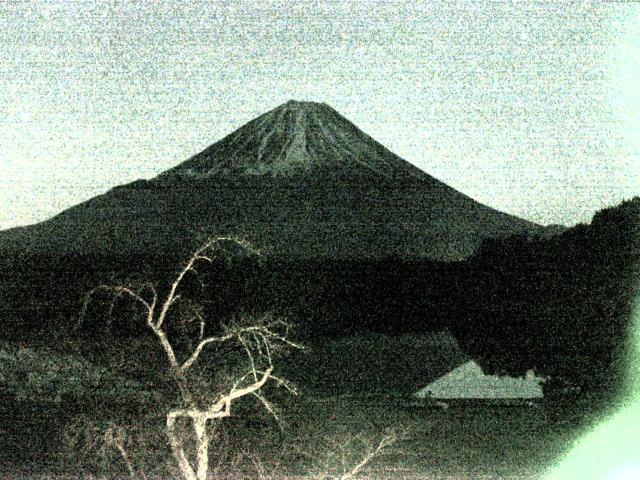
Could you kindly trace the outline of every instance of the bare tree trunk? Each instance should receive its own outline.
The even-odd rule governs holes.
[[[176,434],[175,428],[176,421],[178,417],[174,412],[170,412],[167,416],[167,432],[169,439],[171,448],[182,474],[185,480],[198,480],[198,479],[184,451],[182,443]]]
[[[206,430],[206,424],[207,420],[205,416],[193,417],[194,426],[196,435],[196,446],[197,476],[198,480],[206,480],[209,462],[208,459],[208,455],[209,437]]]
[[[178,465],[183,475],[186,480],[206,480],[209,465],[208,450],[210,438],[207,432],[207,423],[208,419],[207,412],[194,410],[187,413],[175,410],[167,415],[167,431],[172,451],[178,463]],[[196,471],[191,464],[184,450],[184,446],[176,431],[176,422],[178,418],[189,418],[192,420],[195,433],[196,447]]]
[[[189,382],[184,371],[179,368],[172,368],[171,372],[178,387],[183,401],[185,404],[192,408],[196,408],[196,403],[190,389]]]

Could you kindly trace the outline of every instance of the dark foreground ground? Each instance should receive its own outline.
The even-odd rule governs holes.
[[[279,425],[256,399],[247,397],[233,405],[233,416],[216,425],[210,448],[211,478],[338,478],[359,463],[384,438],[394,434],[398,440],[379,454],[359,472],[359,478],[386,479],[410,478],[443,479],[539,479],[570,450],[582,433],[598,421],[596,401],[588,398],[527,401],[451,400],[441,404],[404,395],[335,395],[299,384],[300,392],[296,397],[271,384],[262,393],[277,405],[281,421]],[[173,403],[168,400],[163,359],[154,354],[144,341],[108,342],[102,351],[80,342],[43,343],[0,342],[0,478],[130,478],[118,445],[122,446],[136,472],[136,478],[179,478],[170,451],[164,429],[166,411]]]
[[[521,402],[505,404],[476,401],[450,401],[446,409],[404,398],[372,396],[368,397],[315,398],[299,397],[281,404],[285,426],[280,431],[273,421],[263,419],[252,423],[229,420],[231,433],[223,433],[213,441],[223,447],[212,446],[211,466],[220,476],[230,478],[317,478],[328,475],[340,476],[344,465],[353,465],[388,432],[395,431],[400,438],[359,473],[363,478],[491,479],[538,479],[568,451],[589,420],[571,414],[557,405],[542,402],[531,405]],[[99,477],[106,478],[119,477],[126,473],[121,457],[104,440],[99,421],[88,423],[86,412],[79,407],[67,404],[44,405],[33,402],[10,402],[5,399],[0,406],[0,468],[3,478]],[[127,444],[134,461],[140,461],[149,477],[172,475],[160,463],[171,462],[166,455],[167,446],[160,428],[149,427],[148,434],[137,426],[137,436],[148,437],[148,443],[133,439]],[[132,426],[143,413],[113,405],[113,412],[106,405],[98,415],[102,419],[119,417],[122,425],[128,417]],[[69,424],[80,434],[78,438],[70,439]],[[148,449],[145,454],[134,449]]]

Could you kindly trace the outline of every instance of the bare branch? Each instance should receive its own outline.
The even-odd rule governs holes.
[[[261,347],[261,338],[263,337],[258,336],[255,332],[250,335],[251,339],[252,338],[256,348],[258,356],[264,356],[264,354]],[[268,354],[267,357],[270,364],[270,357]],[[264,346],[267,346],[266,342]]]
[[[200,354],[205,346],[211,343],[222,343],[227,341],[233,338],[235,336],[232,334],[228,334],[220,337],[209,337],[205,339],[200,341],[190,356],[180,367],[182,371],[189,369],[197,360]]]
[[[286,389],[287,391],[293,395],[297,395],[298,393],[296,386],[294,384],[274,375],[270,375],[270,379],[276,382],[277,385],[282,387]]]
[[[255,333],[264,337],[270,340],[275,340],[296,349],[304,349],[303,346],[286,338],[287,332],[283,335],[275,332],[276,328],[280,327],[284,327],[288,330],[290,326],[288,323],[281,320],[277,320],[269,323],[247,326],[241,326],[233,325],[227,328],[227,331],[233,332],[237,335]]]
[[[78,325],[83,322],[89,304],[96,293],[102,291],[112,294],[112,301],[110,305],[109,312],[110,316],[112,314],[115,304],[119,297],[124,295],[128,296],[132,299],[143,306],[147,314],[147,318],[152,317],[156,299],[155,290],[153,290],[154,294],[153,304],[150,304],[140,295],[127,286],[121,286],[99,285],[88,292],[85,297],[79,317]]]
[[[217,237],[207,241],[204,245],[194,252],[182,270],[178,274],[171,286],[156,322],[156,328],[160,328],[164,322],[167,314],[170,308],[176,299],[176,291],[187,273],[194,270],[196,263],[202,261],[212,263],[214,257],[205,255],[206,252],[223,241],[233,241],[239,243],[241,242],[229,237]]]
[[[134,468],[130,458],[126,450],[124,441],[123,436],[121,430],[117,430],[115,435],[113,439],[113,443],[116,448],[119,452],[123,460],[126,465],[129,472],[131,478],[134,480],[136,476]],[[142,474],[142,478],[146,478],[144,474]]]
[[[170,365],[173,369],[177,369],[178,367],[177,357],[176,356],[172,346],[165,332],[161,329],[152,324],[151,329],[158,338],[168,358]]]
[[[348,480],[355,477],[367,464],[371,462],[374,457],[375,457],[385,449],[397,441],[397,437],[395,433],[392,432],[382,438],[375,449],[371,450],[350,470],[339,477],[340,480]],[[367,444],[362,438],[361,441]]]
[[[383,436],[374,447],[369,438],[361,434],[355,436],[349,435],[340,439],[328,439],[328,449],[324,455],[315,455],[308,452],[298,450],[298,452],[316,461],[319,468],[314,474],[314,478],[319,478],[327,480],[350,480],[361,474],[363,469],[369,464],[387,448],[397,442],[399,437],[392,431]],[[357,463],[350,461],[355,457]]]
[[[277,423],[282,430],[282,422],[274,406],[265,398],[256,391],[251,394],[256,397],[264,406],[267,411],[273,416]]]
[[[266,382],[270,378],[273,368],[271,365],[269,368],[262,373],[262,377],[256,382],[248,386],[238,390],[232,391],[228,394],[229,401],[233,400],[252,393],[260,389]]]
[[[153,317],[155,310],[156,304],[157,306],[158,296],[157,291],[154,285],[150,284],[148,284],[148,289],[149,287],[152,292],[153,296],[151,305],[150,306],[149,314],[147,316],[147,322],[148,326],[152,326],[153,322]]]
[[[256,381],[257,381],[257,375],[256,366],[253,355],[247,343],[242,336],[243,335],[238,335],[238,339],[245,351],[249,360],[251,367],[251,373]]]
[[[199,343],[186,361],[179,366],[173,349],[166,335],[162,329],[162,326],[171,307],[181,297],[176,292],[187,273],[191,271],[195,271],[195,266],[197,262],[213,262],[214,257],[204,254],[223,241],[232,241],[242,245],[246,248],[241,242],[230,237],[217,237],[208,241],[193,254],[184,267],[178,274],[171,286],[166,298],[162,305],[160,312],[154,323],[152,313],[148,318],[149,325],[160,340],[165,351],[173,368],[178,368],[183,371],[189,369],[197,359],[203,349],[207,344],[215,342],[222,342],[232,338],[229,336],[217,337],[213,337],[203,340],[205,324],[204,318],[199,315],[200,325]]]
[[[249,371],[239,378],[233,385],[229,391],[233,391],[237,390],[240,385],[249,377],[253,375],[253,371]],[[222,396],[224,395],[219,395],[218,400],[215,401],[217,402],[224,397]]]
[[[268,380],[274,368],[270,367],[262,373],[262,377],[255,382],[245,387],[238,389],[232,388],[230,392],[219,399],[208,409],[208,412],[216,413],[225,408],[226,416],[230,415],[230,405],[233,400],[253,393],[260,389]]]
[[[281,320],[277,320],[265,325],[259,325],[241,326],[237,324],[228,325],[225,329],[225,335],[218,337],[209,337],[200,341],[187,360],[179,367],[183,370],[189,369],[197,360],[204,347],[211,343],[222,343],[235,338],[239,341],[245,350],[251,362],[255,365],[253,356],[244,338],[245,335],[254,335],[263,338],[263,345],[267,350],[267,358],[271,365],[271,352],[273,345],[269,342],[277,341],[296,349],[304,349],[301,345],[296,343],[281,335],[274,332],[271,327],[285,326],[288,328],[288,324]],[[261,347],[257,344],[257,348],[259,355]]]
[[[127,295],[131,297],[135,301],[143,305],[148,312],[151,308],[151,305],[145,300],[137,293],[130,288],[125,286],[120,286],[110,287],[105,285],[101,285],[103,286],[97,287],[108,290],[110,289],[115,292],[119,295]]]
[[[200,344],[204,338],[205,320],[203,316],[198,312],[199,324],[199,330],[198,341]]]

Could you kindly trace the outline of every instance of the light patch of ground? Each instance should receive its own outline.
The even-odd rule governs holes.
[[[524,378],[516,378],[505,376],[486,375],[475,361],[470,361],[437,379],[416,393],[417,398],[484,398],[488,399],[505,398],[543,398],[541,384],[545,379],[536,376],[530,370]]]

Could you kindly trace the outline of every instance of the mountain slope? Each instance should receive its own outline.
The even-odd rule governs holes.
[[[149,181],[139,181],[117,188],[74,207],[49,220],[36,225],[0,232],[0,248],[6,252],[132,253],[147,252],[180,252],[192,249],[200,233],[239,235],[253,242],[267,254],[277,256],[346,258],[381,258],[390,256],[444,260],[462,259],[473,253],[483,239],[501,237],[517,233],[540,233],[542,227],[484,206],[428,175],[391,152],[365,134],[329,106],[315,103],[289,102],[250,122],[197,155]]]
[[[161,174],[161,178],[175,177],[194,178],[227,176],[266,175],[274,177],[316,175],[320,174],[339,175],[345,180],[359,172],[367,172],[389,180],[413,180],[424,177],[424,173],[412,165],[398,157],[361,131],[331,107],[319,103],[290,101],[260,116],[187,161]]]

